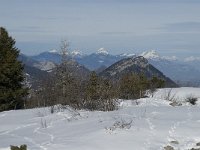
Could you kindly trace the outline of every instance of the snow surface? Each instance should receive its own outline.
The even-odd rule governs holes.
[[[169,105],[169,102],[160,98],[168,90],[170,90],[178,95],[176,96],[183,98],[189,94],[200,96],[200,88],[175,88],[177,89],[159,89],[155,94],[153,98],[143,98],[136,101],[131,100],[121,101],[118,110],[110,112],[102,112],[98,111],[92,112],[84,110],[76,111],[68,107],[65,109],[60,109],[57,107],[56,112],[52,114],[50,112],[50,108],[31,109],[27,110],[7,111],[0,113],[0,150],[8,150],[9,145],[16,145],[27,144],[29,150],[111,150],[162,150],[165,146],[169,145],[173,146],[176,150],[187,150],[196,147],[196,143],[200,142],[200,136],[199,132],[200,128],[200,105],[195,106],[185,105],[178,107],[173,107]],[[178,141],[179,144],[174,144],[170,141]]]
[[[195,97],[199,99],[200,99],[200,88],[184,87],[180,88],[172,88],[158,89],[155,93],[153,97],[155,98],[164,99],[169,92],[171,92],[171,96],[175,97],[173,98],[176,99],[177,101],[181,101],[184,102],[186,98],[191,97]]]

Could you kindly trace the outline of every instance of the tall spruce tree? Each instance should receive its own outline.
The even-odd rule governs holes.
[[[24,101],[23,99],[26,94],[27,94],[27,90],[23,85],[24,78],[23,73],[23,66],[21,62],[17,60],[19,54],[19,50],[15,47],[15,40],[10,36],[9,35],[5,28],[1,27],[0,28],[0,111],[3,111],[13,109],[19,109],[23,108]]]

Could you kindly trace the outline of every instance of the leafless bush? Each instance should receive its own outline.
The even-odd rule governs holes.
[[[158,89],[149,89],[148,91],[147,89],[145,96],[153,98],[157,90]]]
[[[43,117],[47,115],[46,109],[44,107],[43,109],[41,108],[37,110],[36,115],[38,117]]]
[[[111,127],[105,128],[108,130],[113,131],[117,129],[130,129],[132,124],[133,120],[131,120],[127,121],[121,118],[121,120],[120,121],[116,121]]]
[[[168,89],[170,90],[165,90],[165,92],[163,96],[162,97],[163,99],[169,101],[173,102],[177,100],[176,97],[176,93],[174,93],[173,94],[172,89]]]
[[[49,107],[50,111],[51,114],[59,112],[63,112],[66,108],[66,106],[59,104],[55,105],[53,105]],[[68,106],[67,105],[67,107],[68,107]]]
[[[81,114],[75,109],[71,107],[66,107],[66,110],[69,111],[72,116],[70,116],[72,117],[68,119],[68,121],[75,120],[77,120],[77,118],[81,117]]]
[[[174,101],[169,104],[174,107],[177,106],[182,106],[182,103],[177,101]]]
[[[52,115],[54,112],[54,106],[51,106],[50,109]]]
[[[196,105],[196,103],[198,100],[198,98],[193,96],[194,95],[189,95],[191,96],[186,97],[186,102],[188,102],[192,105]]]

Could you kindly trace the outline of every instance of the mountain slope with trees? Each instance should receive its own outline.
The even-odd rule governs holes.
[[[136,74],[143,74],[145,77],[150,78],[154,77],[154,76],[164,80],[167,87],[176,87],[177,85],[171,79],[167,77],[161,72],[153,66],[152,65],[148,63],[148,60],[141,56],[138,57],[136,57],[128,58],[124,59],[112,65],[100,73],[98,74],[104,78],[113,79],[113,80],[117,80],[123,77],[124,75],[133,73]]]

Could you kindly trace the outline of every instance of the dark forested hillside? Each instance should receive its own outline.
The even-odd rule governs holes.
[[[100,73],[99,74],[101,77],[115,80],[119,79],[123,76],[127,74],[135,73],[136,74],[142,74],[148,78],[153,78],[151,77],[155,76],[164,80],[165,80],[166,84],[166,86],[170,87],[174,87],[177,86],[171,79],[167,77],[161,72],[153,66],[152,65],[148,63],[148,60],[141,56],[137,57],[127,58],[115,63]]]

